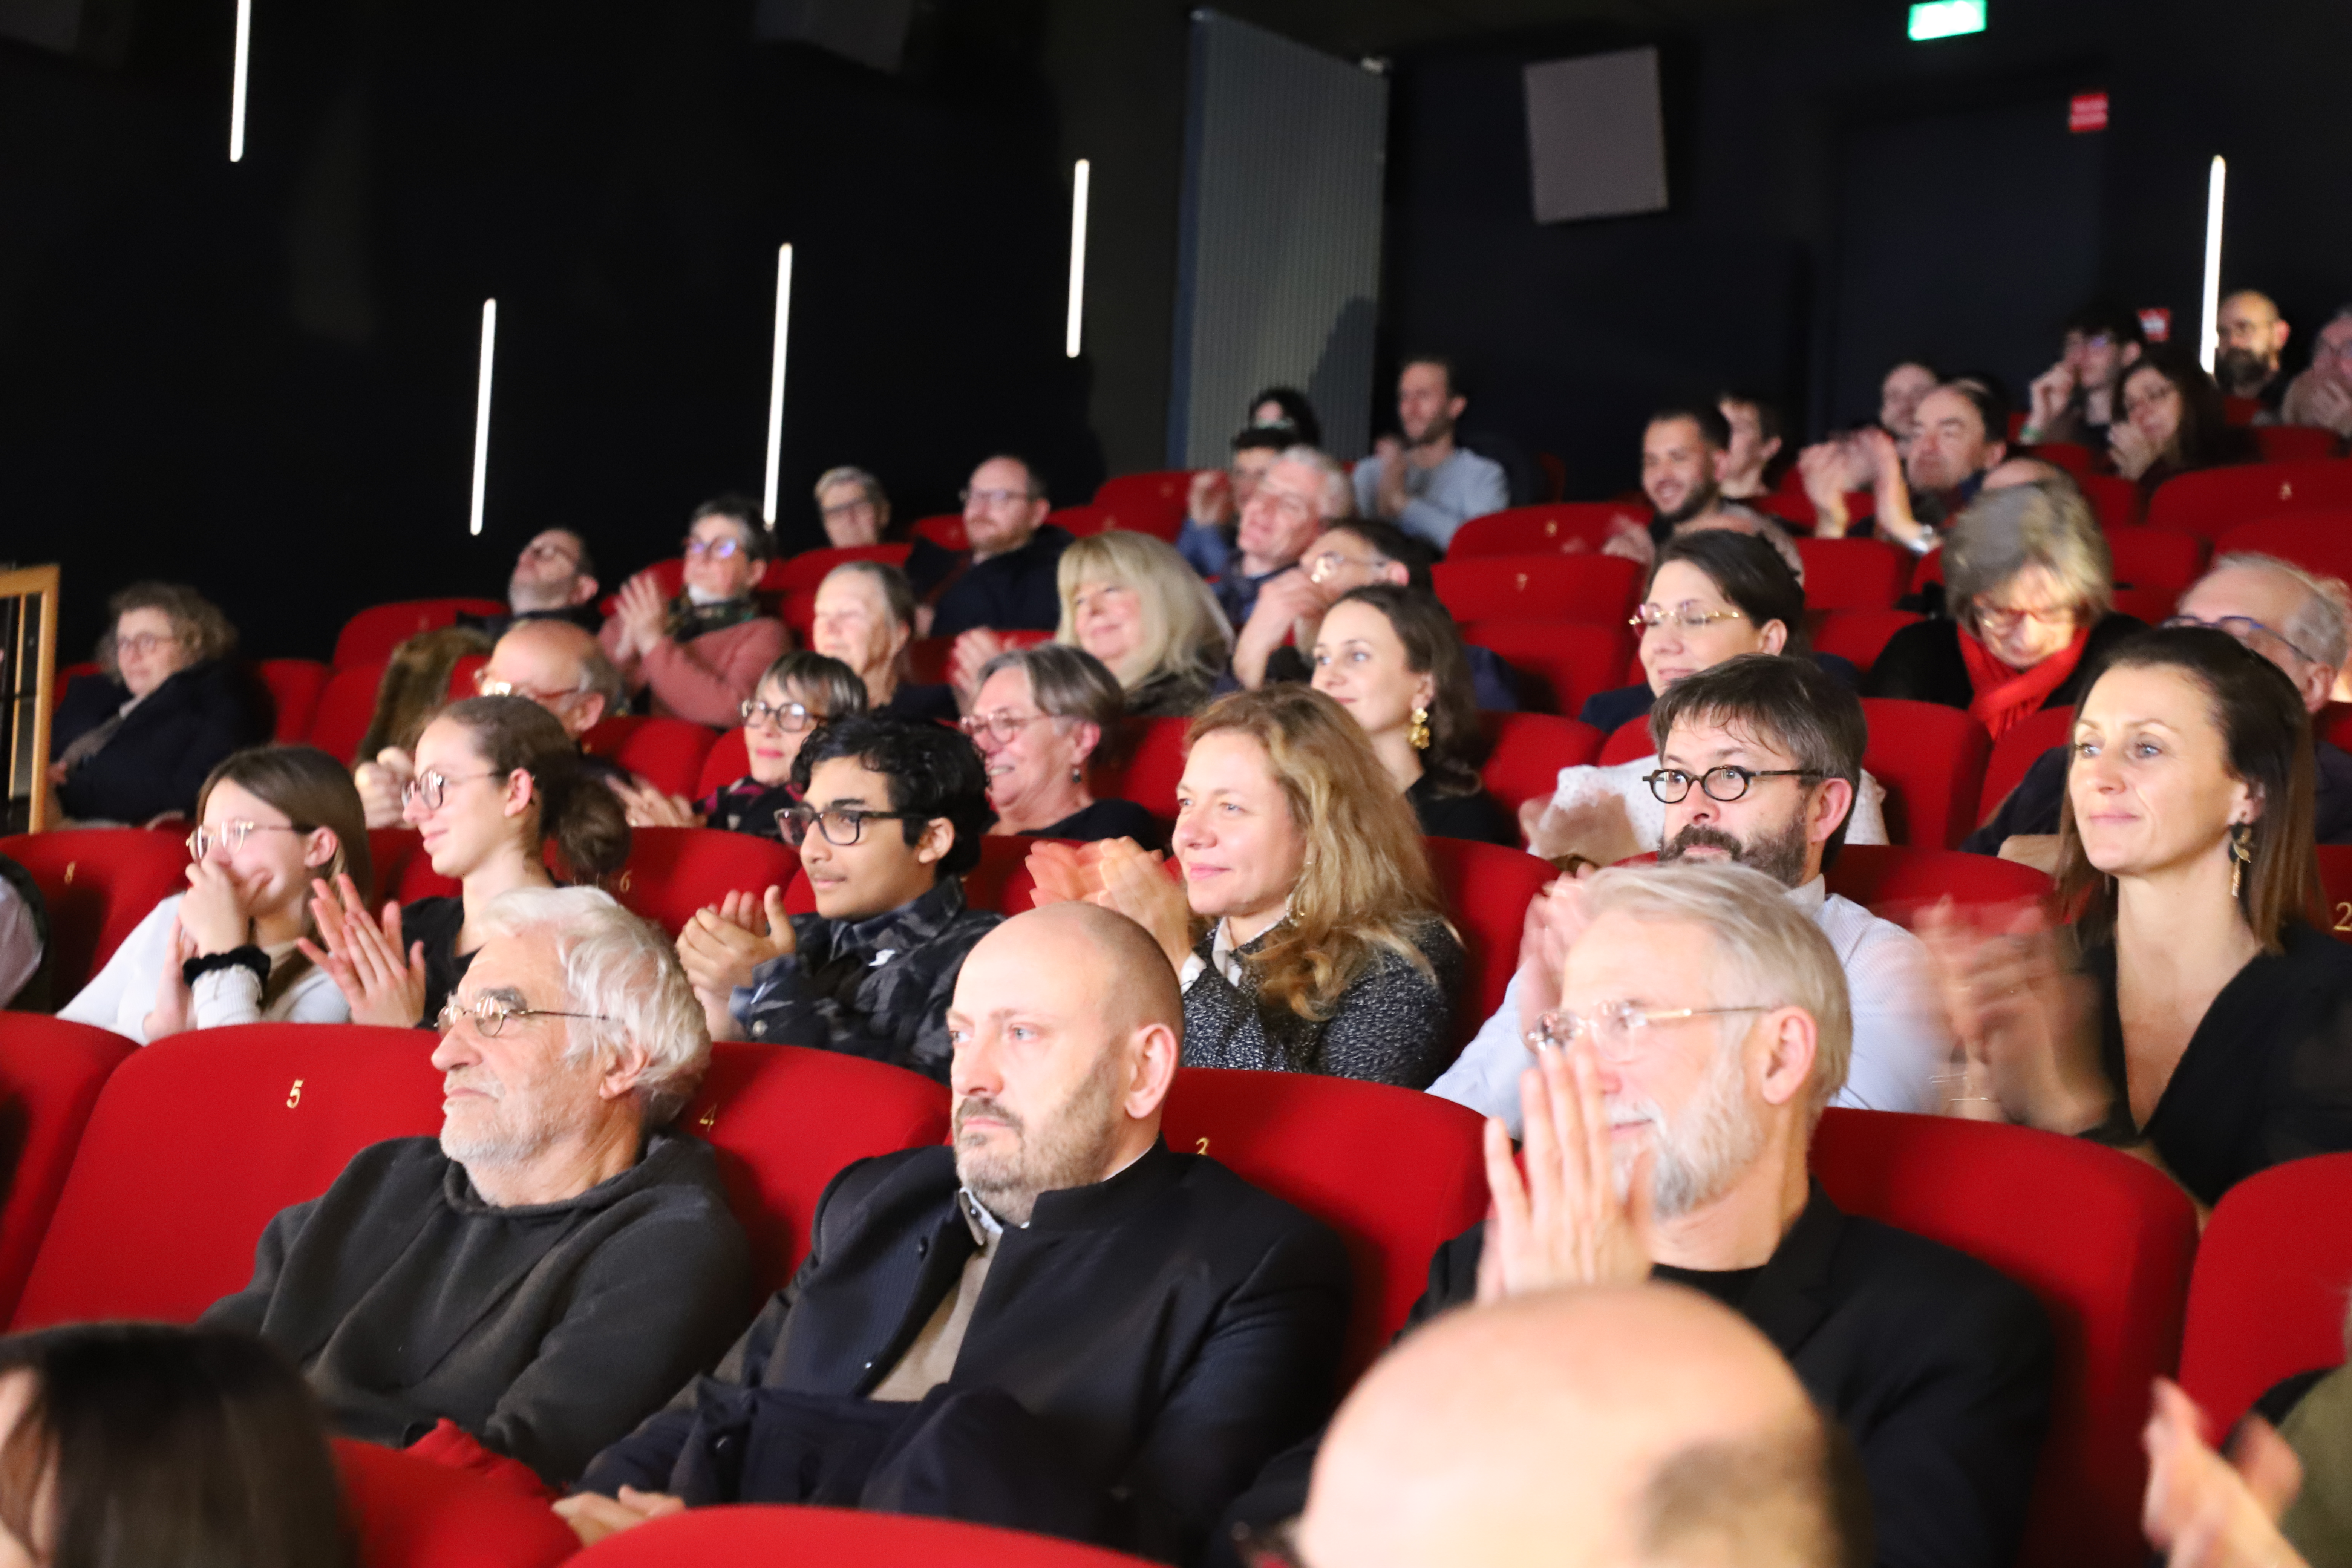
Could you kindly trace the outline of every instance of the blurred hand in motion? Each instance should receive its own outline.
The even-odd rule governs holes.
[[[2143,1528],[2151,1545],[2166,1555],[2167,1568],[2305,1568],[2305,1560],[2279,1531],[2276,1522],[2302,1486],[2302,1465],[2284,1439],[2262,1417],[2250,1415],[2242,1425],[2231,1458],[2226,1459],[2205,1440],[2203,1414],[2181,1389],[2168,1379],[2155,1381],[2152,1415],[2142,1435],[2150,1471],[2143,1509]]]

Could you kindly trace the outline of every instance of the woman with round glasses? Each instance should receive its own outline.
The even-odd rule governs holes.
[[[78,678],[68,685],[52,721],[49,774],[55,810],[80,825],[145,824],[161,816],[188,812],[210,771],[233,751],[267,741],[272,729],[270,699],[230,660],[238,637],[218,609],[193,589],[174,584],[140,582],[117,593],[109,603],[110,629],[98,647],[100,674]]]
[[[460,883],[460,894],[385,903],[379,917],[351,879],[320,882],[310,902],[321,941],[302,950],[341,986],[353,1022],[410,1027],[433,1019],[464,975],[483,938],[479,922],[489,901],[512,889],[553,887],[542,848],[551,839],[571,876],[584,879],[616,871],[628,857],[631,834],[614,793],[586,769],[577,748],[554,717],[526,697],[477,697],[452,704],[425,727],[415,746],[415,775],[403,790],[404,818],[421,832],[421,849],[436,873]]]
[[[2073,705],[2116,643],[2146,628],[2141,621],[2113,612],[2113,571],[2107,545],[2086,503],[2070,481],[2047,481],[1984,491],[1952,522],[1942,546],[1948,619],[1921,620],[1895,633],[1874,664],[1864,687],[1866,696],[1930,701],[1971,711],[1996,739],[2038,709]]]
[[[1166,843],[1165,828],[1139,805],[1118,797],[1095,799],[1087,784],[1087,766],[1121,715],[1118,681],[1097,659],[1076,647],[1046,644],[998,653],[982,667],[973,710],[960,724],[982,754],[995,822],[989,832],[1085,841],[1128,837],[1156,847]]]
[[[740,704],[751,696],[760,674],[792,645],[784,623],[765,612],[753,594],[773,547],[753,504],[740,498],[722,498],[698,508],[683,545],[684,593],[666,602],[655,574],[641,572],[624,585],[599,637],[632,695],[649,692],[651,711],[724,729],[734,722]]]
[[[693,802],[647,787],[622,794],[631,827],[705,826],[774,839],[780,837],[777,814],[798,799],[790,789],[792,766],[809,733],[830,720],[866,711],[866,689],[846,665],[821,654],[803,650],[786,654],[764,673],[753,697],[740,706],[749,773]]]
[[[858,561],[843,563],[827,574],[816,594],[810,636],[811,647],[847,666],[866,687],[866,710],[879,716],[918,721],[953,721],[960,710],[952,689],[944,683],[918,683],[911,679],[907,653],[914,637],[918,602],[906,573],[883,562]]]
[[[1655,698],[1675,681],[1747,653],[1811,658],[1836,675],[1842,663],[1813,656],[1805,636],[1803,589],[1784,561],[1762,540],[1721,529],[1679,534],[1661,551],[1643,602],[1635,617],[1646,684],[1596,697],[1585,706],[1583,721],[1613,730],[1647,714]],[[1565,865],[1606,864],[1658,848],[1664,824],[1664,806],[1646,780],[1658,765],[1654,751],[1629,763],[1562,768],[1553,796],[1523,805],[1520,822],[1532,853]],[[1859,844],[1884,844],[1883,788],[1865,772],[1845,841]]]
[[[334,980],[302,952],[302,939],[317,934],[309,909],[313,878],[345,879],[362,900],[371,895],[373,874],[362,805],[349,776],[332,757],[308,746],[255,748],[235,753],[211,771],[197,798],[198,826],[189,835],[188,889],[163,900],[121,944],[97,976],[60,1011],[60,1016],[113,1030],[142,1044],[186,1029],[261,1021],[345,1022],[349,1008]]]

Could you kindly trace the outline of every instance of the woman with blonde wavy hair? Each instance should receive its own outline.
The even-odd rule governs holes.
[[[1148,534],[1114,530],[1076,541],[1060,558],[1057,581],[1062,610],[1055,641],[1082,648],[1109,668],[1122,688],[1127,716],[1144,718],[1191,716],[1202,708],[1231,658],[1234,632],[1206,585],[1171,545]]]
[[[1181,884],[1131,840],[1042,848],[1031,860],[1041,902],[1080,897],[1130,916],[1155,936],[1184,987],[1184,1064],[1320,1073],[1423,1088],[1442,1069],[1464,950],[1444,917],[1418,824],[1358,723],[1324,693],[1286,683],[1223,698],[1192,725],[1173,842]]]

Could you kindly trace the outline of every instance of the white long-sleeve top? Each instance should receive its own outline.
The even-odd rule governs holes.
[[[57,1015],[63,1018],[111,1030],[145,1045],[145,1019],[155,1005],[158,983],[170,951],[170,939],[184,893],[163,899],[121,943],[97,976]],[[262,1005],[262,984],[249,970],[240,966],[216,970],[199,976],[192,987],[191,1028],[202,1028],[257,1022],[348,1023],[349,1003],[328,973],[311,966],[265,1010]],[[290,945],[268,951],[274,966],[294,952]]]

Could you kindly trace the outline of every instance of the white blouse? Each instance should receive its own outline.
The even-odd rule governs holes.
[[[1665,809],[1643,781],[1646,775],[1658,768],[1658,759],[1655,753],[1615,765],[1580,765],[1560,769],[1552,805],[1564,810],[1612,798],[1622,801],[1637,841],[1653,851],[1663,842]],[[1850,819],[1845,842],[1862,845],[1883,845],[1888,842],[1883,816],[1884,787],[1865,770]]]
[[[170,951],[170,939],[184,893],[163,899],[121,943],[97,976],[58,1014],[60,1017],[111,1030],[143,1046],[145,1019],[155,1005],[158,983]],[[261,1004],[263,986],[248,968],[235,966],[201,974],[192,986],[191,1029],[258,1022],[348,1023],[349,1003],[329,974],[312,965],[265,1010]],[[296,951],[289,945],[268,951],[275,966]]]

